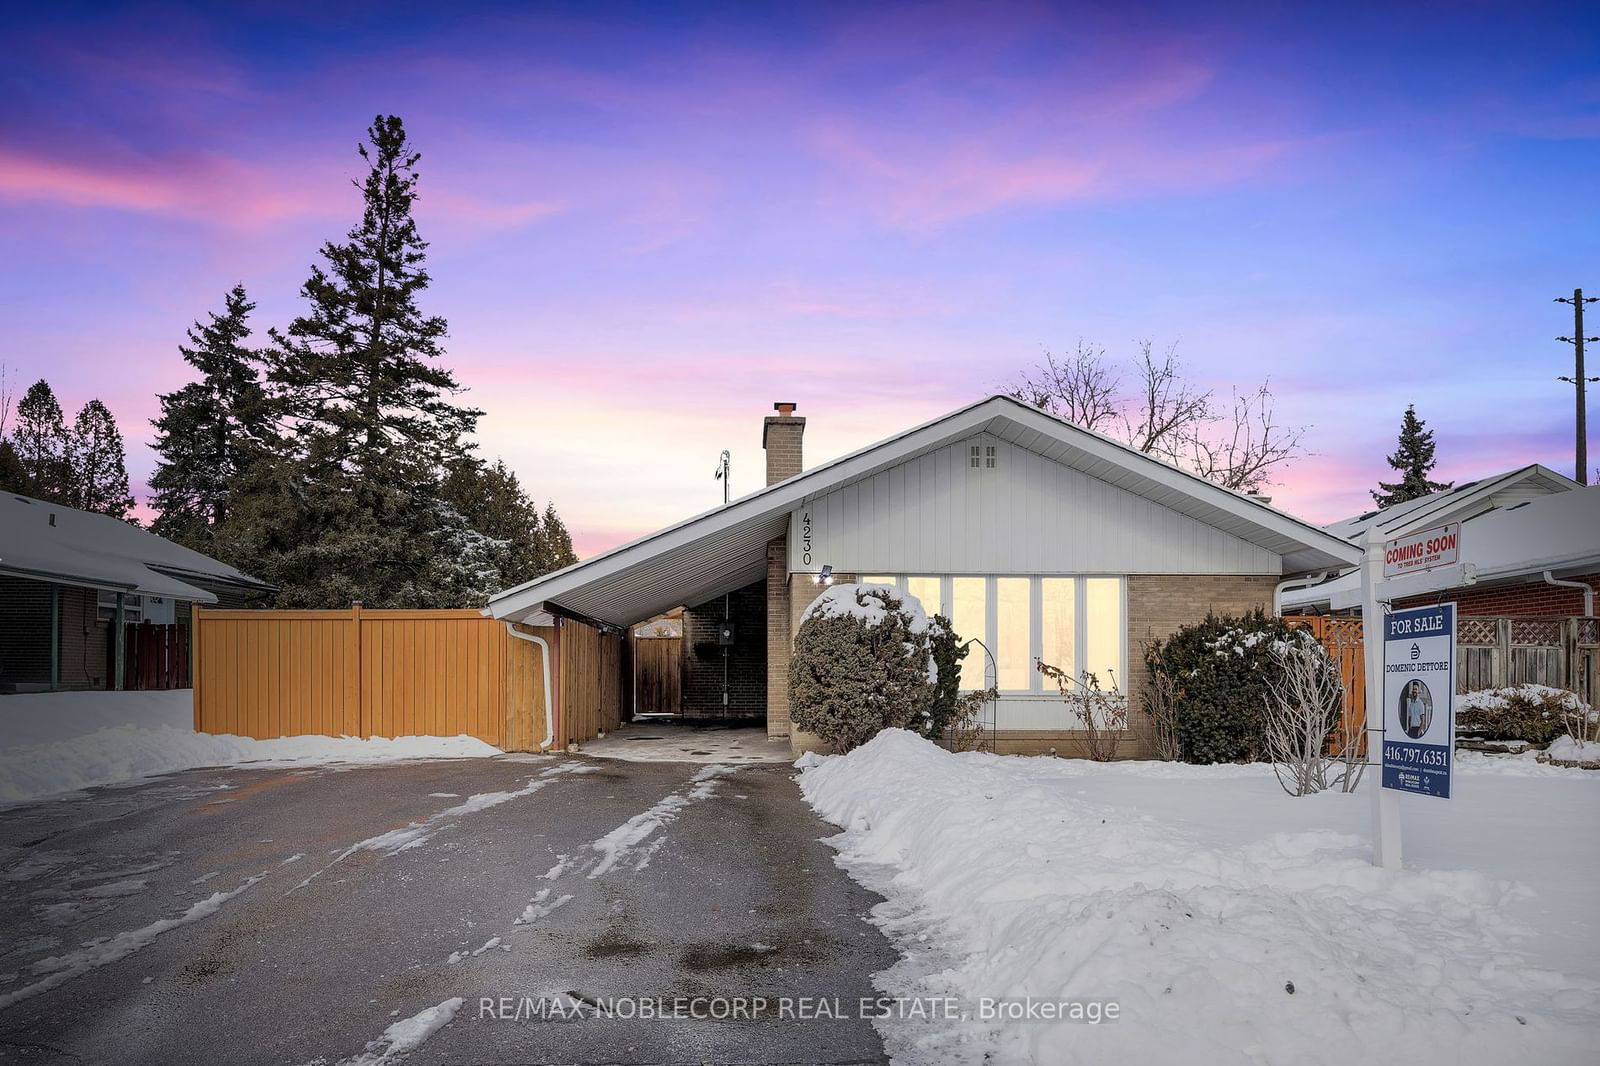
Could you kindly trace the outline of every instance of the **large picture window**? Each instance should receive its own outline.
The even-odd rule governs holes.
[[[893,585],[918,599],[927,615],[944,614],[962,640],[980,639],[993,656],[994,676],[1003,694],[1055,694],[1056,687],[1033,668],[1039,658],[1077,677],[1092,672],[1103,688],[1114,684],[1126,692],[1126,624],[1124,602],[1125,579],[1119,576],[915,575],[915,573],[864,577],[861,581]],[[990,662],[984,648],[974,645],[962,665],[961,687],[965,690],[984,689]]]

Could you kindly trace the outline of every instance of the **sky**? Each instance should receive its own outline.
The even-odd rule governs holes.
[[[735,495],[762,485],[761,419],[782,399],[806,415],[809,466],[1001,390],[1043,353],[1090,341],[1125,362],[1143,340],[1176,348],[1194,382],[1223,396],[1270,379],[1281,422],[1305,427],[1308,452],[1269,489],[1279,507],[1321,523],[1366,509],[1407,403],[1435,430],[1440,479],[1469,479],[1535,461],[1573,473],[1571,362],[1571,310],[1551,301],[1581,285],[1600,294],[1600,7],[1535,3],[1241,4],[501,4],[32,5],[11,10],[0,30],[0,356],[17,391],[44,376],[70,413],[94,396],[108,404],[124,432],[136,496],[156,463],[149,444],[158,395],[190,380],[176,346],[236,281],[257,301],[256,335],[292,319],[318,248],[359,219],[357,143],[377,112],[400,114],[422,157],[418,218],[433,278],[422,308],[448,319],[447,360],[483,417],[477,443],[564,515],[584,556],[719,504],[717,454],[731,450]]]

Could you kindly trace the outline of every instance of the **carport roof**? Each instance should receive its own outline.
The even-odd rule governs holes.
[[[550,607],[621,628],[676,606],[697,604],[760,580],[766,573],[766,544],[787,534],[789,512],[808,501],[914,457],[985,432],[1161,504],[1282,556],[1286,575],[1341,567],[1357,563],[1361,549],[1320,529],[1240,493],[1219,486],[1102,435],[1071,424],[1010,397],[995,395],[640,539],[494,596],[485,612],[495,618],[523,621]]]

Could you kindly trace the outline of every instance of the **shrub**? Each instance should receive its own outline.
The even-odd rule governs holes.
[[[1534,684],[1471,692],[1458,697],[1456,704],[1457,734],[1469,734],[1483,740],[1506,741],[1524,741],[1537,746],[1547,745],[1567,731],[1566,717],[1589,711],[1576,694],[1562,689]]]
[[[934,628],[913,597],[903,600],[899,592],[889,586],[843,584],[828,589],[803,613],[790,665],[790,709],[793,722],[843,754],[866,742],[884,728],[925,726],[935,688],[931,647]]]
[[[948,618],[935,614],[930,631],[930,646],[936,674],[927,714],[918,729],[925,736],[936,741],[942,740],[968,709],[962,703],[960,693],[961,664],[970,650],[952,628]]]
[[[1251,761],[1263,751],[1263,713],[1269,685],[1283,670],[1272,654],[1273,648],[1316,639],[1307,632],[1291,630],[1281,619],[1269,617],[1259,610],[1241,617],[1208,615],[1202,622],[1180,629],[1164,641],[1153,641],[1146,647],[1145,660],[1152,674],[1164,673],[1173,685],[1174,726],[1182,757],[1188,762],[1205,763]]]

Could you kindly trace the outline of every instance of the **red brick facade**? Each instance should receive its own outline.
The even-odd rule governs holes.
[[[1410,607],[1453,601],[1458,604],[1458,614],[1465,616],[1532,617],[1574,617],[1583,615],[1583,593],[1578,589],[1547,585],[1536,578],[1531,581],[1484,587],[1467,587],[1429,596],[1412,598],[1395,603],[1396,607]],[[1600,572],[1571,578],[1586,583],[1600,594]]]

